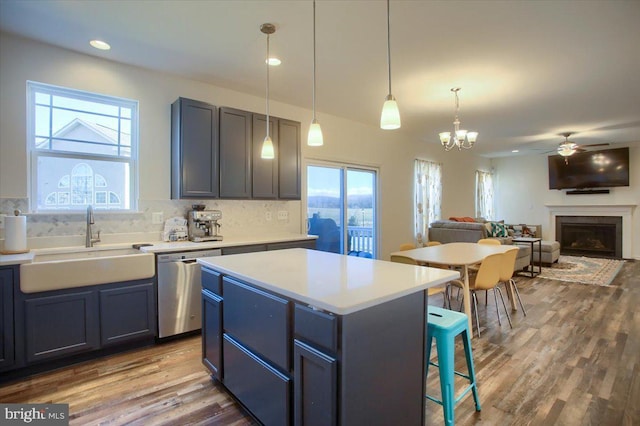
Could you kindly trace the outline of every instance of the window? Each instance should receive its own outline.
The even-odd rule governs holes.
[[[494,198],[493,177],[492,173],[478,170],[476,172],[476,217],[482,217],[488,220],[494,219]]]
[[[415,175],[416,179],[415,184],[415,236],[417,246],[424,246],[428,241],[428,232],[429,224],[434,221],[440,219],[441,215],[442,193],[442,165],[438,163],[417,159],[415,161]]]
[[[32,82],[27,82],[28,104],[28,119],[27,130],[31,167],[31,211],[85,210],[87,205],[95,205],[95,209],[136,210],[138,123],[138,105],[136,101]]]
[[[360,167],[326,163],[322,165],[308,165],[307,170],[307,204],[308,234],[318,235],[315,247],[319,250],[370,258],[376,258],[377,246],[377,170]]]

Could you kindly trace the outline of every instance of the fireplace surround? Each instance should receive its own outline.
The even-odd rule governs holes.
[[[556,238],[560,243],[560,253],[564,255],[573,255],[612,258],[622,259],[623,220],[621,216],[556,216]]]

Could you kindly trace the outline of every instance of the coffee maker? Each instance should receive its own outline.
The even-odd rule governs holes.
[[[189,240],[195,242],[216,241],[220,241],[224,238],[218,232],[221,225],[217,222],[222,219],[222,212],[219,210],[212,210],[196,209],[188,212],[188,230]]]

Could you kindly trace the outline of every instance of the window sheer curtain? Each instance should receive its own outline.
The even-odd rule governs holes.
[[[415,173],[416,179],[415,194],[416,198],[415,203],[415,233],[416,245],[419,247],[424,246],[428,241],[428,228],[430,223],[441,218],[442,192],[442,165],[438,163],[417,159],[415,161]]]
[[[494,219],[494,198],[493,175],[491,172],[486,172],[478,170],[476,172],[476,206],[475,211],[476,217],[482,217],[488,220]]]

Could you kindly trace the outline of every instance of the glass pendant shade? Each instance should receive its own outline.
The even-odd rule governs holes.
[[[570,143],[564,143],[559,146],[557,150],[559,155],[567,157],[573,155],[576,151],[576,144]]]
[[[451,133],[449,132],[441,132],[440,134],[439,132],[439,137],[442,144],[444,145],[449,143],[451,138]]]
[[[397,103],[394,97],[390,93],[387,97],[385,102],[384,102],[381,115],[380,126],[382,129],[389,130],[397,129],[401,127],[401,123],[399,111]]]
[[[272,140],[268,135],[264,140],[261,151],[261,158],[264,159],[274,159],[275,155],[274,148]]]
[[[322,131],[320,125],[316,119],[314,119],[311,124],[309,128],[307,146],[323,146],[323,136]]]
[[[456,133],[456,136],[457,140],[461,142],[461,143],[464,142],[465,138],[467,134],[467,130],[458,130],[454,133]]]
[[[468,141],[472,144],[476,141],[478,136],[478,132],[468,132],[466,135]]]

